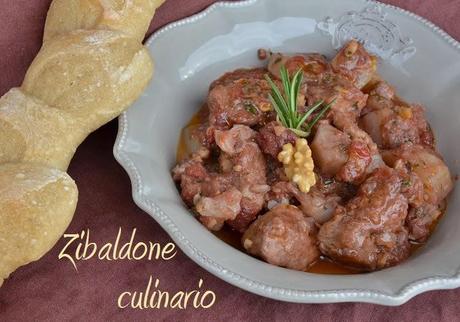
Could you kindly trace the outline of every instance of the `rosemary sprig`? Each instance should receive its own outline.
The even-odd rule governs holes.
[[[300,137],[308,137],[313,127],[324,115],[331,107],[334,101],[326,105],[323,105],[324,100],[319,101],[312,106],[303,114],[298,111],[297,106],[297,99],[303,78],[303,74],[301,69],[298,70],[290,80],[286,67],[282,66],[280,72],[282,85],[284,92],[284,96],[278,87],[267,74],[265,77],[268,83],[270,84],[271,88],[270,100],[277,114],[277,119],[282,125],[291,130]],[[318,108],[320,112],[314,117],[314,119],[306,123],[307,120]]]

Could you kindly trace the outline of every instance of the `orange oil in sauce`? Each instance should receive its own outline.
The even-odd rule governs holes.
[[[362,273],[362,271],[352,268],[346,267],[340,264],[334,262],[329,259],[322,256],[317,262],[310,266],[306,272],[320,274],[339,274],[345,275]],[[216,232],[212,232],[214,235],[229,245],[243,252],[246,252],[241,243],[242,234],[224,225],[224,228]],[[177,163],[188,156],[186,145],[186,140],[184,136],[184,130],[182,130],[178,144],[176,157]],[[194,115],[186,126],[196,125],[202,123],[204,112],[201,110]],[[425,244],[413,243],[411,246],[411,255],[423,246]],[[431,232],[433,232],[442,216],[441,215],[431,228]]]
[[[203,121],[203,114],[202,109],[192,116],[192,117],[187,124],[181,131],[178,144],[176,151],[176,162],[179,162],[186,158],[188,155],[184,130],[188,127],[194,125],[198,125],[202,123]]]

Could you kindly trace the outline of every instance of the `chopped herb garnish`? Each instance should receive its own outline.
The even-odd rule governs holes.
[[[339,150],[343,152],[348,152],[349,148],[349,145],[341,143],[338,146]]]
[[[411,181],[408,179],[406,179],[402,181],[402,186],[405,187],[410,187],[411,185]]]
[[[250,113],[256,115],[258,114],[258,109],[254,104],[249,102],[245,102],[244,105],[245,109]]]
[[[333,183],[334,183],[334,179],[332,178],[325,178],[323,182],[325,186],[326,185],[329,185]]]
[[[267,74],[266,79],[271,88],[270,100],[277,114],[277,119],[282,125],[291,130],[300,137],[308,137],[313,127],[324,115],[331,107],[335,100],[326,105],[323,105],[324,101],[322,100],[309,107],[305,113],[300,113],[297,108],[297,100],[300,88],[303,78],[303,74],[301,69],[298,70],[290,80],[286,66],[282,66],[280,70],[282,84],[284,92],[284,96],[278,87]],[[316,111],[320,111],[313,119],[307,122],[307,119]]]
[[[332,75],[328,73],[328,74],[325,75],[323,79],[324,81],[328,83],[332,81]]]

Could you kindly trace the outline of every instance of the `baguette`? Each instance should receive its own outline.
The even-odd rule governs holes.
[[[44,39],[45,42],[59,35],[68,33],[75,30],[82,29],[90,30],[95,29],[113,30],[125,33],[139,42],[143,40],[156,9],[164,0],[57,0],[52,2],[48,13],[45,26]]]
[[[74,181],[63,171],[31,163],[8,163],[0,165],[0,284],[17,268],[32,261],[37,260],[55,244],[67,227],[73,216],[77,202],[78,191]]]
[[[147,51],[140,42],[143,38],[155,10],[163,1],[157,0],[54,0],[50,8],[46,23],[43,46],[27,72],[22,87],[12,89],[0,99],[0,285],[18,267],[37,260],[50,250],[67,228],[76,209],[78,191],[74,182],[65,171],[76,149],[89,133],[116,117],[138,98],[149,82],[153,73],[153,63]]]
[[[78,146],[86,137],[88,133],[78,120],[65,111],[52,108],[41,101],[24,93],[19,88],[13,88],[0,99],[0,163],[21,161],[41,163],[65,171]]]
[[[103,30],[77,30],[50,40],[44,44],[41,50],[27,71],[22,87],[25,92],[40,99],[48,105],[68,112],[76,119],[80,120],[86,127],[87,131],[93,131],[117,116],[137,99],[151,79],[153,70],[153,63],[147,50],[137,41],[120,32]]]

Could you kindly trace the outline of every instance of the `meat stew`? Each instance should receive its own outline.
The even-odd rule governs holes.
[[[396,265],[409,257],[413,250],[426,242],[446,207],[446,197],[453,188],[453,181],[448,168],[436,148],[434,136],[421,105],[406,102],[396,95],[394,88],[378,75],[376,58],[368,53],[359,42],[351,40],[329,61],[320,54],[270,54],[265,68],[239,69],[225,74],[211,84],[206,102],[199,112],[183,130],[178,150],[178,163],[171,172],[183,199],[201,223],[226,242],[269,263],[292,269],[320,273],[345,274],[377,270]],[[311,158],[313,184],[305,189],[295,179],[303,169],[296,158],[302,153],[302,165]],[[293,167],[289,168],[279,156],[285,151],[292,151],[288,158]],[[301,142],[309,142],[306,150],[298,150]],[[299,126],[295,126],[296,115],[301,116]],[[279,110],[283,103],[287,110]]]

